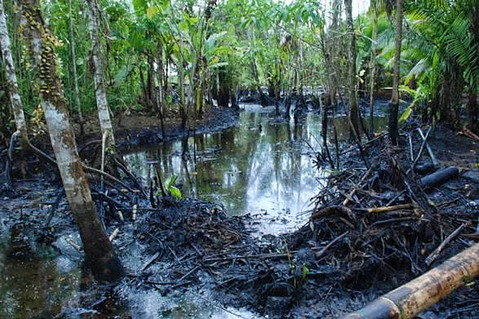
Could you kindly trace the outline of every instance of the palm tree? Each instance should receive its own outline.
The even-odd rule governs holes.
[[[400,66],[402,35],[403,7],[402,0],[396,0],[396,28],[395,49],[393,79],[392,96],[389,105],[390,112],[389,117],[389,135],[391,140],[393,144],[397,144],[398,136],[399,136],[398,129],[398,116],[399,94]]]

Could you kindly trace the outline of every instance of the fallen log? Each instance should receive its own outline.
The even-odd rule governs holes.
[[[448,181],[457,177],[459,173],[458,168],[454,166],[452,166],[439,170],[420,179],[421,186],[425,189],[433,187],[438,186]]]
[[[466,284],[479,275],[479,244],[476,244],[457,255],[449,259],[439,266],[429,271],[421,276],[398,288],[378,298],[360,310],[347,315],[342,319],[364,319],[411,318],[447,296],[456,289]]]

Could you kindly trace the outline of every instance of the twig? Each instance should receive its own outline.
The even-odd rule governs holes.
[[[416,207],[416,205],[412,204],[400,204],[402,205],[387,206],[381,207],[377,207],[365,209],[364,210],[365,211],[369,213],[378,213],[389,212],[402,209],[411,209]],[[359,210],[363,210],[364,209],[357,209]]]
[[[156,259],[160,256],[160,252],[158,251],[142,266],[138,273],[143,273],[147,268],[151,266]]]
[[[320,258],[331,246],[340,240],[344,237],[350,232],[348,231],[345,232],[334,239],[329,243],[322,249],[316,254],[315,255],[316,258]]]
[[[365,181],[376,166],[374,163],[362,177],[359,182],[355,185],[350,193],[343,202],[342,205],[346,207],[349,202],[351,197],[352,199],[361,183]]]
[[[197,266],[195,267],[189,271],[178,280],[178,282],[181,282],[187,277],[200,268],[200,266]]]
[[[432,150],[432,149],[428,143],[426,141],[426,147],[430,157],[431,157],[432,162],[435,167],[438,167],[439,165],[439,164]],[[422,128],[417,128],[418,131],[423,141],[427,140],[423,133],[421,129]]]
[[[115,228],[111,235],[109,236],[109,240],[112,241],[113,241],[115,237],[119,234],[119,228],[117,228],[119,227]]]
[[[427,132],[425,138],[424,136],[423,141],[419,150],[418,154],[416,158],[412,164],[411,167],[406,173],[407,175],[410,172],[414,171],[415,166],[421,157],[422,154],[425,146],[427,144],[427,140],[429,136],[432,129],[432,126],[430,126]]]
[[[470,221],[465,223],[461,225],[442,242],[426,259],[425,262],[428,267],[437,259],[440,254],[449,243],[456,237],[467,227],[470,225]]]
[[[64,189],[62,187],[57,197],[54,202],[51,206],[48,213],[48,217],[46,223],[46,227],[48,227],[50,223],[53,218],[55,211],[57,208],[62,199],[65,195]]]
[[[137,205],[135,205],[137,204],[133,205],[132,211],[132,215],[131,217],[132,221],[135,221],[136,219],[137,209]]]
[[[81,251],[81,247],[72,240],[69,238],[65,238],[65,241],[71,245],[75,250],[80,251]]]

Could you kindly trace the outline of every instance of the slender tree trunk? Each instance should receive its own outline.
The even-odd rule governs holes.
[[[334,38],[338,29],[340,13],[342,12],[341,5],[341,0],[331,0],[334,2],[332,4],[333,10],[331,28],[331,32],[330,32],[332,36],[329,40],[330,50],[329,48],[330,56],[330,62],[331,64],[329,73],[330,75],[329,81],[331,102],[333,113],[332,123],[333,131],[333,140],[335,145],[336,153],[336,169],[339,170],[340,168],[340,156],[339,147],[338,132],[336,122],[338,106],[338,102],[337,95],[338,91],[337,71],[335,70],[339,69],[338,53],[336,41]]]
[[[393,144],[397,145],[399,133],[398,132],[398,117],[399,95],[400,64],[401,47],[402,39],[402,32],[403,6],[402,0],[396,0],[396,27],[397,27],[395,43],[394,72],[393,77],[392,97],[389,103],[389,108],[390,112],[389,117],[389,135],[391,140]]]
[[[27,21],[27,26],[30,30],[30,35],[27,39],[32,50],[31,55],[40,59],[39,67],[40,73],[40,98],[53,148],[64,187],[66,196],[79,229],[85,252],[87,261],[96,279],[103,281],[116,281],[124,276],[124,270],[118,258],[97,214],[91,195],[88,183],[77,149],[74,134],[70,124],[63,94],[61,82],[56,69],[56,58],[54,52],[53,36],[46,27],[42,17],[38,0],[21,0],[22,12]]]
[[[374,96],[376,76],[376,56],[377,44],[378,22],[379,11],[378,4],[378,0],[372,0],[372,4],[374,7],[373,32],[372,33],[371,53],[370,60],[370,129],[369,127],[371,137],[374,133]]]
[[[218,105],[227,108],[229,105],[230,96],[231,88],[230,74],[228,74],[228,70],[226,66],[222,66],[217,69],[218,75],[218,98],[217,96]]]
[[[158,106],[157,106],[159,114],[160,120],[161,129],[163,137],[165,137],[164,118],[165,102],[165,98],[166,90],[165,92],[163,84],[165,80],[164,72],[163,57],[163,51],[162,38],[160,34],[158,42],[157,63],[158,67],[157,74],[158,87],[157,98]]]
[[[331,64],[330,69],[331,74],[329,76],[333,78],[331,78],[329,90],[332,108],[336,107],[337,101],[337,88],[335,84],[336,82],[335,78],[336,74],[332,73],[335,72],[335,68],[337,65],[337,49],[336,40],[333,38],[338,34],[336,34],[338,27],[339,19],[339,15],[341,11],[341,0],[332,0],[332,18],[330,30],[328,40],[327,38],[329,48],[326,48],[329,53],[330,61]]]
[[[4,63],[8,89],[16,126],[16,129],[23,145],[25,145],[28,138],[27,129],[23,107],[19,91],[12,55],[11,46],[6,19],[4,8],[3,0],[0,0],[0,46]]]
[[[356,67],[356,37],[352,15],[352,0],[344,0],[345,9],[346,13],[346,18],[348,26],[351,39],[349,50],[348,62],[349,68],[349,94],[350,112],[349,116],[352,124],[350,135],[350,139],[355,139],[355,135],[360,141],[360,132],[359,127],[360,123],[357,96],[357,90]]]
[[[106,89],[104,77],[104,70],[100,38],[98,33],[99,27],[98,19],[100,15],[99,10],[99,6],[96,0],[87,0],[89,9],[89,30],[92,43],[92,55],[94,67],[95,96],[98,110],[98,114],[102,136],[107,136],[106,148],[114,152],[115,146],[115,142],[112,123],[106,93]]]
[[[76,43],[73,24],[72,2],[73,1],[69,0],[69,8],[70,40],[71,50],[72,62],[72,66],[73,72],[75,105],[78,111],[79,120],[80,128],[80,134],[83,135],[84,133],[84,126],[83,115],[80,100],[79,88],[78,81],[76,61]]]

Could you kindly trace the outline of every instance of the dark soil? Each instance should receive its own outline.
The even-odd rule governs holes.
[[[127,149],[179,139],[188,135],[199,134],[221,130],[229,127],[235,125],[237,118],[237,112],[231,108],[208,107],[200,119],[188,123],[186,128],[182,128],[181,121],[178,115],[173,114],[169,117],[165,119],[165,136],[163,136],[159,118],[148,114],[144,114],[140,112],[130,111],[130,113],[115,117],[114,124],[116,144],[119,149]],[[101,139],[96,118],[90,116],[85,135],[81,136],[77,134],[80,144],[84,143],[90,140],[97,140]],[[79,132],[79,126],[75,129]]]

